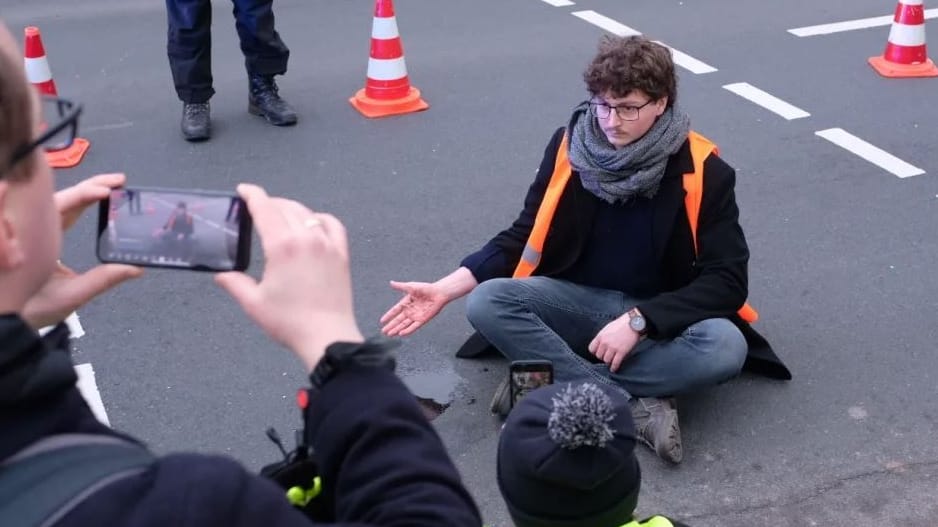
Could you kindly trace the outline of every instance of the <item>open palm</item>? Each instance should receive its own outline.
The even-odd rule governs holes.
[[[434,284],[419,282],[397,282],[391,281],[391,287],[404,293],[403,298],[383,315],[380,320],[383,333],[390,337],[410,335],[438,314],[447,303],[446,295]]]

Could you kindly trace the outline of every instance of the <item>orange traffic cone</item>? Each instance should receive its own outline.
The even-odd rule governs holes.
[[[58,96],[56,87],[42,42],[40,32],[37,27],[26,27],[25,31],[24,54],[24,63],[28,81],[34,85],[43,95]],[[82,138],[76,137],[69,148],[57,151],[46,152],[47,159],[50,166],[54,168],[70,168],[79,164],[90,146],[90,142]]]
[[[895,13],[884,55],[869,58],[870,65],[882,76],[893,78],[922,77],[938,76],[938,69],[935,65],[927,56],[923,0],[899,0]]]
[[[368,64],[365,88],[360,90],[349,100],[353,107],[367,117],[372,118],[409,113],[427,109],[429,105],[421,98],[419,90],[411,86],[408,77],[403,50],[395,16],[392,0],[376,0],[372,31],[370,55]]]

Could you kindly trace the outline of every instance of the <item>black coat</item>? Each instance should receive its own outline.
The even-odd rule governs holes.
[[[637,306],[647,320],[649,337],[655,339],[673,339],[692,324],[709,318],[728,318],[736,324],[747,339],[750,351],[744,368],[776,378],[791,379],[791,374],[778,358],[766,340],[736,314],[746,300],[748,292],[748,247],[738,219],[739,213],[735,198],[735,171],[717,155],[710,155],[704,163],[703,191],[697,231],[700,254],[696,256],[684,202],[683,174],[694,171],[689,142],[685,142],[681,149],[669,159],[660,187],[654,198],[653,237],[655,257],[659,264],[662,292]],[[541,165],[524,201],[524,208],[511,227],[499,233],[481,249],[465,258],[461,264],[468,268],[479,282],[492,278],[512,276],[533,226],[537,212],[553,173],[556,156],[564,131],[561,127],[553,136],[545,151]],[[541,260],[535,271],[536,275],[555,276],[570,268],[582,253],[600,200],[584,188],[577,172],[573,172],[558,205],[544,244]],[[476,335],[460,350],[459,357],[476,355],[486,343]]]
[[[178,454],[161,457],[145,472],[101,489],[68,514],[55,526],[209,527],[334,525],[352,527],[403,526],[440,526],[479,527],[482,523],[477,509],[439,439],[408,390],[391,371],[375,368],[344,369],[324,385],[320,394],[309,401],[308,422],[324,484],[323,496],[336,519],[334,523],[314,524],[286,502],[285,492],[268,480],[251,474],[231,458],[198,454]],[[75,387],[76,377],[67,351],[67,330],[62,326],[42,340],[15,315],[0,316],[0,461],[44,436],[69,433],[121,435],[98,422]],[[270,445],[258,443],[259,448],[269,449]]]

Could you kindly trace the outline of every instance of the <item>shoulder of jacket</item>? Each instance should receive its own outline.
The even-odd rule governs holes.
[[[717,154],[713,153],[705,159],[703,167],[704,169],[704,184],[708,186],[717,185],[731,185],[735,183],[735,169],[725,161]]]

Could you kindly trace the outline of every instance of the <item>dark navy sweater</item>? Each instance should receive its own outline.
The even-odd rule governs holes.
[[[599,203],[591,228],[584,229],[589,235],[583,251],[576,262],[556,277],[586,286],[621,291],[631,297],[638,299],[650,297],[658,293],[658,273],[654,255],[652,232],[653,201],[643,198],[636,199],[624,204],[620,203],[613,204],[594,198]]]

